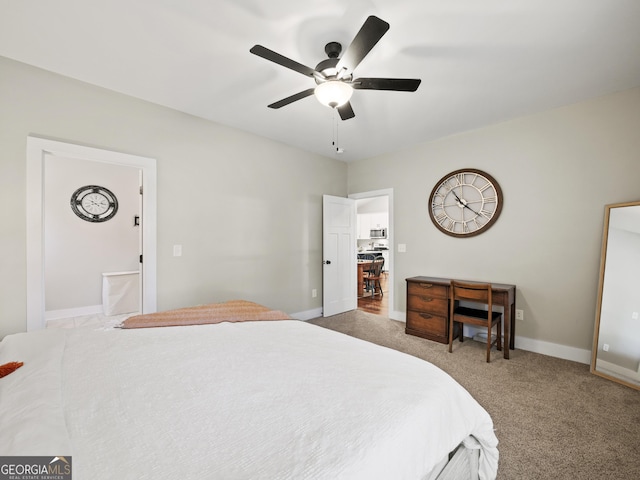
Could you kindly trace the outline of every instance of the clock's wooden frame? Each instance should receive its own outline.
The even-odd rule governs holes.
[[[496,222],[501,213],[504,201],[502,190],[500,186],[493,176],[481,170],[470,168],[463,168],[449,173],[441,178],[434,186],[429,197],[428,204],[429,217],[438,230],[447,235],[457,238],[467,238],[475,236],[485,232]],[[434,198],[436,194],[445,181],[460,174],[474,174],[484,177],[492,186],[496,193],[497,201],[496,207],[490,219],[481,228],[468,232],[454,232],[443,227],[437,220],[434,214]]]

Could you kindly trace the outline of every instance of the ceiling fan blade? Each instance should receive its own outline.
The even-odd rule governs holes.
[[[260,45],[254,45],[250,50],[251,53],[288,68],[307,76],[314,76],[319,73],[317,71],[311,68],[299,63]]]
[[[313,94],[315,89],[311,88],[293,95],[283,99],[277,102],[268,105],[269,108],[278,109],[289,104]]]
[[[375,16],[369,16],[357,34],[340,59],[336,67],[338,71],[345,69],[350,73],[355,69],[369,52],[389,29],[388,23]]]
[[[412,92],[416,91],[421,82],[421,79],[410,79],[388,78],[358,78],[353,80],[351,86],[355,89],[387,90]]]
[[[350,102],[348,102],[337,108],[340,116],[342,120],[347,120],[355,117],[355,114],[351,105]]]

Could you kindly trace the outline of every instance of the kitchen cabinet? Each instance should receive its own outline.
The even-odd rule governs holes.
[[[358,239],[370,239],[371,220],[371,216],[368,214],[357,214],[357,235]]]
[[[378,229],[383,228],[388,228],[388,215],[385,211],[384,212],[371,214],[371,221],[370,228],[374,228]]]
[[[382,212],[378,213],[357,214],[357,233],[358,239],[370,239],[370,230],[373,229],[388,228],[388,212]]]

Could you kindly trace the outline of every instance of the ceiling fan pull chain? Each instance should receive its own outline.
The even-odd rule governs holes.
[[[334,106],[333,111],[334,124],[335,132],[335,148],[336,154],[339,150],[339,138],[337,114],[337,110]]]
[[[333,116],[333,140],[332,144],[335,150],[335,154],[341,153],[340,150],[339,144],[338,125],[338,113],[336,108],[332,108],[333,112],[332,114]]]

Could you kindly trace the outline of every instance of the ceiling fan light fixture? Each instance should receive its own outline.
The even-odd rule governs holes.
[[[404,92],[415,92],[421,83],[421,79],[391,78],[372,78],[362,77],[354,79],[352,73],[389,29],[389,23],[371,14],[366,20],[341,57],[342,45],[338,42],[330,42],[325,45],[325,52],[328,57],[317,64],[314,69],[286,57],[261,45],[255,45],[250,49],[250,53],[314,79],[317,86],[307,89],[268,105],[268,108],[278,109],[314,94],[320,103],[333,108],[339,115],[341,120],[348,120],[356,116],[349,101],[354,89],[365,90],[382,90]]]
[[[319,84],[315,89],[314,93],[319,102],[324,105],[333,108],[335,108],[343,105],[349,101],[353,93],[353,88],[348,84],[342,81],[334,80],[330,80]]]

